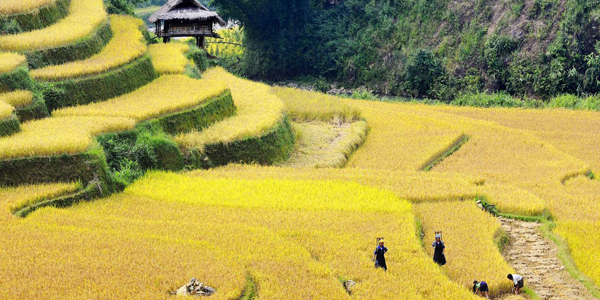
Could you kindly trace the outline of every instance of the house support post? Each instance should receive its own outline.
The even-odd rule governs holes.
[[[202,49],[206,48],[205,47],[205,37],[203,36],[198,36],[196,37],[196,41],[197,47],[198,47]]]

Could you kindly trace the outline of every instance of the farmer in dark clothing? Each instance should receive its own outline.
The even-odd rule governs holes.
[[[474,293],[481,296],[486,298],[489,299],[489,288],[486,282],[485,281],[477,282],[479,281],[474,281],[473,284],[473,293]]]
[[[384,255],[388,250],[384,245],[384,241],[383,239],[379,239],[378,241],[378,245],[374,253],[373,261],[375,261],[375,267],[378,268],[382,268],[386,271],[387,271],[387,267]]]
[[[433,258],[434,262],[441,266],[445,265],[446,264],[446,260],[444,254],[445,245],[444,244],[441,240],[441,236],[440,234],[436,234],[435,236],[435,240],[432,245],[433,248],[435,248]]]

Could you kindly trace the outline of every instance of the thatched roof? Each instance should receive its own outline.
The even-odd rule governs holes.
[[[222,26],[226,26],[226,22],[215,12],[211,11],[196,0],[169,0],[166,4],[149,17],[149,21],[153,23],[162,20],[200,20],[204,21],[213,19],[213,22],[219,23]]]

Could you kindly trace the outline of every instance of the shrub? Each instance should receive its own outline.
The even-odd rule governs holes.
[[[469,94],[463,95],[450,102],[454,105],[464,106],[485,107],[522,107],[524,102],[504,93],[495,93],[493,94],[480,93],[476,94]]]
[[[553,108],[578,108],[580,104],[580,98],[574,95],[569,94],[565,94],[552,98],[550,101],[548,105]]]
[[[405,88],[409,94],[416,96],[431,96],[431,92],[433,87],[445,73],[445,71],[440,60],[436,59],[431,51],[421,49],[411,56],[406,66],[405,81]]]
[[[192,60],[198,69],[202,72],[208,69],[209,64],[208,61],[207,53],[206,51],[195,46],[192,46],[188,52],[187,57]]]
[[[580,106],[582,109],[595,110],[600,111],[600,94],[595,94],[597,95],[590,96],[583,100]]]

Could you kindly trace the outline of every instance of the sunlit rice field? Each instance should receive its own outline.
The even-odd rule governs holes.
[[[183,74],[185,71],[186,65],[190,63],[189,59],[187,58],[185,54],[189,49],[189,45],[185,43],[171,43],[167,44],[158,44],[150,45],[149,51],[154,67],[159,74]]]
[[[135,120],[121,117],[54,117],[50,118],[28,122],[21,125],[21,131],[9,137],[0,138],[0,159],[67,154],[76,154],[87,150],[93,144],[95,136],[102,133],[121,131],[131,129],[135,126]]]
[[[4,0],[0,2],[0,16],[4,15],[8,15],[17,14],[29,11],[52,3],[57,0]]]
[[[126,117],[141,121],[157,117],[166,114],[194,107],[205,101],[221,94],[226,90],[227,86],[221,81],[214,79],[208,79],[196,80],[183,75],[164,75],[149,84],[131,93],[105,101],[82,106],[78,106],[60,109],[52,113],[56,116],[85,116],[108,117]]]
[[[34,96],[33,96],[32,92],[19,90],[20,91],[17,91],[5,93],[0,94],[0,103],[3,102],[8,104],[16,108],[21,107],[27,106],[27,105],[31,104],[32,101]]]
[[[72,0],[69,9],[69,15],[55,24],[49,27],[29,32],[12,35],[6,35],[0,36],[0,50],[11,51],[23,51],[44,49],[67,45],[75,42],[91,34],[101,23],[105,22],[107,18],[107,14],[102,0]]]
[[[121,299],[133,294],[155,299],[168,299],[168,294],[192,277],[197,277],[217,290],[214,299],[238,298],[249,282],[259,287],[258,296],[265,299],[313,298],[325,295],[330,299],[351,299],[339,281],[341,277],[356,280],[352,298],[365,299],[385,299],[401,293],[404,299],[475,299],[468,291],[448,280],[442,271],[425,256],[417,239],[410,204],[397,198],[391,193],[354,184],[333,181],[228,180],[193,178],[164,173],[153,173],[126,190],[124,194],[67,210],[45,209],[21,222],[11,224],[3,229],[0,239],[7,247],[0,253],[3,263],[0,268],[13,288],[0,291],[2,297],[24,297],[29,291],[17,282],[25,276],[45,286],[38,294],[47,299],[78,297],[88,298],[102,295],[102,299]],[[375,248],[375,234],[383,234],[389,239],[388,272],[374,270],[369,253]],[[88,281],[86,290],[77,290],[73,284],[65,290],[64,282]],[[10,239],[23,233],[27,235],[20,243],[5,243]],[[37,253],[37,262],[33,263],[20,253]],[[48,244],[58,251],[51,253],[40,251]],[[139,282],[140,275],[147,279]],[[98,276],[104,280],[91,280]]]
[[[20,65],[22,65],[26,60],[25,56],[15,53],[7,52],[3,52],[5,53],[0,53],[0,74],[6,73],[10,72]]]
[[[219,80],[224,82],[231,90],[235,106],[237,107],[236,115],[209,127],[201,132],[193,132],[181,135],[176,138],[176,142],[180,145],[187,148],[191,147],[201,149],[207,144],[220,143],[226,143],[254,136],[258,136],[275,127],[284,117],[284,105],[279,98],[270,93],[270,87],[264,84],[254,82],[236,77],[220,68],[215,68],[208,71],[203,74],[203,79],[208,80]]]
[[[110,42],[104,48],[101,52],[85,60],[72,62],[61,65],[47,67],[31,71],[31,76],[36,79],[41,80],[59,80],[97,74],[122,66],[141,56],[146,52],[147,48],[142,32],[143,21],[129,16],[124,16],[112,15],[110,19],[113,36]]]

